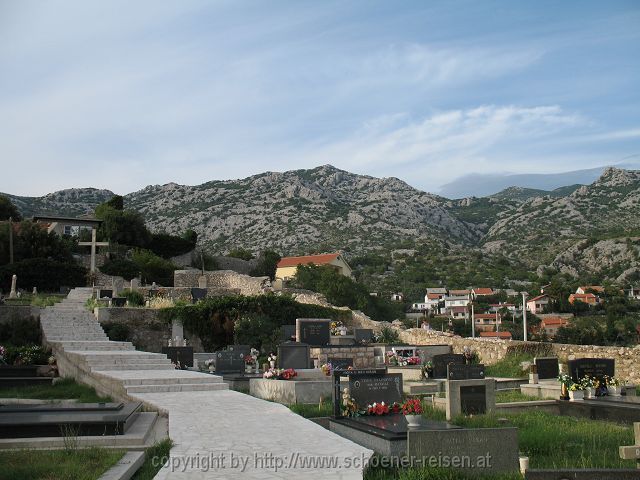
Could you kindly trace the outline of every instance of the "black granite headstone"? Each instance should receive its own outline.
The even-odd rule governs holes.
[[[207,289],[205,288],[191,288],[191,291],[192,303],[196,303],[200,300],[206,299],[207,297]]]
[[[296,326],[294,325],[282,325],[281,330],[282,333],[281,340],[286,342],[287,341],[295,341],[296,331]]]
[[[478,385],[476,386],[460,386],[460,397],[462,413],[466,415],[486,414],[486,386],[482,385]]]
[[[365,407],[371,404],[384,402],[389,405],[395,402],[401,402],[403,390],[402,381],[402,374],[399,373],[395,374],[390,374],[367,376],[349,377],[349,391],[351,396],[359,407]]]
[[[434,355],[433,360],[433,371],[432,378],[447,379],[447,367],[450,363],[457,364],[465,364],[465,359],[464,355],[460,354],[443,354],[439,355]]]
[[[226,350],[242,354],[243,357],[247,355],[250,355],[251,351],[251,347],[252,346],[248,345],[232,344],[234,345],[227,345]]]
[[[448,366],[448,380],[460,380],[481,379],[485,379],[485,366],[482,364],[460,364],[450,363]]]
[[[193,367],[194,361],[194,351],[192,346],[166,346],[162,348],[162,353],[166,355],[172,362],[176,364],[179,362],[182,368]]]
[[[310,346],[307,344],[296,342],[289,342],[278,345],[277,359],[279,368],[307,369],[310,368]]]
[[[611,377],[615,376],[615,359],[599,358],[580,358],[582,359],[570,360],[568,363],[569,372],[573,381],[577,382],[586,376],[601,379],[605,376]]]
[[[114,307],[125,307],[127,299],[124,297],[112,297],[111,302],[111,306]]]
[[[373,329],[362,329],[356,328],[354,331],[355,342],[358,344],[363,344],[370,343],[374,341],[374,333]]]
[[[559,375],[559,365],[557,357],[537,357],[533,359],[535,364],[537,368],[538,379],[556,379]]]
[[[329,358],[328,361],[332,366],[334,370],[346,370],[350,367],[353,367],[353,358]]]
[[[99,299],[104,298],[112,298],[113,296],[113,291],[110,289],[101,289],[99,290],[98,291],[98,297]]]
[[[327,319],[296,319],[296,329],[299,334],[297,339],[299,342],[307,344],[311,346],[325,346],[330,344],[330,327],[331,321]]]
[[[354,381],[360,378],[377,377],[382,377],[388,374],[387,373],[386,367],[384,368],[358,369],[341,371],[339,370],[334,370],[332,376],[333,386],[332,390],[333,404],[333,414],[336,419],[342,417],[341,411],[342,391],[341,377],[345,376],[349,378],[350,385]]]
[[[216,373],[243,373],[245,370],[244,354],[238,351],[224,350],[216,352],[214,356]]]

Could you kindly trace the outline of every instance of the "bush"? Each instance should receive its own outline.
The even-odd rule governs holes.
[[[173,286],[173,273],[177,267],[171,262],[156,255],[150,251],[146,250],[136,250],[133,255],[133,262],[137,265],[142,277],[147,283],[151,283],[155,282],[160,285],[165,286]]]
[[[129,281],[134,278],[137,277],[140,271],[138,265],[130,260],[122,259],[114,259],[107,262],[99,268],[102,273],[113,276],[120,276]]]
[[[29,320],[21,319],[13,319],[6,323],[0,323],[0,344],[9,344],[15,346],[23,346],[33,344],[40,344],[41,342],[40,326],[38,320],[32,316]]]
[[[126,289],[120,294],[127,299],[129,306],[145,306],[145,299],[143,294],[138,291]]]
[[[23,365],[46,365],[51,354],[50,350],[45,350],[41,345],[31,345],[13,346],[9,345],[6,346],[5,361],[8,365],[14,365],[18,366]]]
[[[394,329],[384,325],[381,329],[380,333],[376,335],[376,342],[385,344],[389,345],[398,344],[400,341],[399,337],[399,333]]]
[[[106,334],[111,341],[130,341],[130,329],[127,325],[120,323],[112,322],[108,322],[101,325]]]
[[[195,241],[192,241],[194,237],[192,236],[188,239],[163,233],[151,234],[151,240],[147,248],[156,254],[164,258],[169,258],[185,254],[191,251],[195,248]]]
[[[77,287],[86,285],[86,278],[87,270],[83,267],[75,263],[69,263],[41,258],[33,258],[0,267],[0,288],[5,291],[10,290],[12,274],[16,274],[18,278],[18,287],[29,290],[36,286],[40,292],[51,291],[59,291],[60,287],[64,286],[71,287]]]

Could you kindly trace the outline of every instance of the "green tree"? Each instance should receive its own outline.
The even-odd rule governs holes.
[[[11,217],[14,221],[18,221],[22,220],[22,217],[16,206],[13,204],[9,198],[3,195],[0,195],[0,221],[7,220]]]
[[[254,269],[249,273],[253,276],[268,276],[271,280],[275,279],[275,274],[277,269],[277,265],[281,258],[280,254],[272,250],[264,250],[258,258],[258,263]]]
[[[238,247],[229,251],[227,254],[228,257],[232,257],[241,259],[247,261],[252,259],[255,258],[252,252],[242,247]]]

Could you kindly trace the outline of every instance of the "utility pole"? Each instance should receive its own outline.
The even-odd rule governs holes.
[[[527,293],[528,292],[522,292],[522,296],[523,302],[522,302],[523,324],[523,338],[525,342],[528,341],[527,326],[526,302]]]
[[[472,338],[475,338],[475,320],[474,305],[472,301],[471,306],[471,318],[472,334]]]
[[[14,259],[13,248],[13,234],[12,221],[12,217],[10,217],[9,220],[9,264],[13,264]]]

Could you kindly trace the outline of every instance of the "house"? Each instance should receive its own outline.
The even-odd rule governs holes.
[[[497,326],[501,324],[501,320],[498,314],[494,313],[488,313],[482,314],[474,314],[474,322],[476,331],[493,331],[497,330]]]
[[[496,293],[490,288],[473,288],[471,292],[472,298],[476,299],[479,297],[483,297],[492,296]]]
[[[454,307],[467,307],[470,301],[469,297],[463,296],[450,296],[444,298],[445,308],[447,312]]]
[[[604,287],[600,286],[581,286],[576,289],[576,294],[580,294],[583,295],[589,293],[594,293],[594,292],[598,294],[604,293]]]
[[[479,333],[480,338],[485,338],[499,340],[512,340],[512,334],[509,332],[505,331],[495,332],[484,331]]]
[[[469,312],[467,308],[468,307],[456,306],[458,307],[453,307],[448,310],[449,315],[454,319],[468,319],[469,317]]]
[[[535,315],[541,313],[549,306],[550,300],[548,295],[543,294],[535,297],[531,299],[526,302],[526,307],[528,311]]]
[[[568,318],[556,315],[549,315],[544,317],[541,321],[539,328],[540,333],[544,332],[551,339],[555,337],[559,329],[569,324],[569,320]]]
[[[55,233],[61,236],[66,235],[75,237],[79,236],[80,232],[85,230],[90,232],[94,229],[98,229],[103,221],[101,220],[89,217],[79,217],[81,218],[70,217],[52,216],[41,215],[32,217],[33,222],[45,226],[47,229],[47,233]]]
[[[438,293],[427,293],[425,296],[425,304],[428,304],[428,309],[434,311],[435,313],[439,313],[440,307],[440,302],[443,297]]]
[[[341,274],[347,277],[352,277],[352,269],[344,259],[340,253],[333,253],[331,254],[326,254],[292,257],[284,257],[278,262],[276,272],[276,277],[285,280],[289,279],[295,276],[299,265],[306,265],[310,264],[318,266],[322,266],[326,265],[332,267]]]
[[[402,293],[395,293],[391,295],[390,300],[396,302],[402,302],[404,299],[404,297]]]
[[[640,288],[638,287],[630,287],[630,288],[628,291],[628,296],[633,299],[640,300]]]
[[[581,294],[577,293],[570,295],[568,300],[570,304],[574,304],[576,302],[581,302],[585,303],[589,305],[595,305],[599,302],[599,298],[592,293]]]
[[[425,313],[429,311],[429,305],[426,303],[413,303],[410,309],[414,312],[425,312]]]

